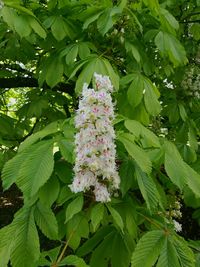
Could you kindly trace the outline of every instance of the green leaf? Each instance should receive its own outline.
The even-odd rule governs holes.
[[[24,7],[20,5],[20,2],[19,4],[14,1],[6,1],[6,5],[12,8],[16,9],[21,12],[34,17],[35,16],[33,12],[31,10]]]
[[[121,216],[117,210],[110,206],[110,204],[108,204],[106,205],[111,214],[112,217],[114,222],[119,228],[123,233],[124,230],[124,224]]]
[[[66,216],[65,223],[69,221],[73,216],[81,211],[83,206],[83,197],[84,196],[80,195],[74,199],[67,207],[66,212]]]
[[[187,184],[188,186],[192,191],[195,195],[196,196],[200,198],[200,174],[198,173],[188,165],[185,162],[184,166],[186,170],[187,174]]]
[[[12,249],[15,240],[14,239],[16,228],[11,224],[5,227],[1,228],[0,233],[0,238],[1,242],[0,243],[0,266],[3,267],[7,267],[9,262],[10,256]]]
[[[115,6],[116,7],[111,8],[107,8],[100,16],[97,21],[97,27],[99,31],[102,35],[105,35],[112,27],[115,21],[115,15],[121,13],[121,9],[120,8]]]
[[[151,172],[151,169],[152,165],[150,160],[148,156],[143,149],[138,146],[134,143],[134,136],[130,134],[121,134],[119,138],[118,138],[124,145],[127,151],[131,157],[135,160],[138,165],[144,172],[149,173]]]
[[[113,85],[115,90],[117,91],[119,88],[119,77],[117,73],[115,71],[110,63],[107,59],[103,59],[104,65],[106,69],[106,71],[105,75],[109,76],[110,79]]]
[[[107,226],[102,227],[94,233],[94,235],[87,240],[83,245],[79,247],[77,251],[77,255],[82,257],[83,256],[87,255],[89,253],[99,244],[102,239],[110,233],[113,229],[112,227],[107,225]]]
[[[74,26],[72,23],[61,16],[57,16],[54,21],[52,25],[51,26],[52,33],[56,40],[60,41],[64,39],[66,37],[70,37],[68,38],[73,39],[75,35],[75,31]]]
[[[180,263],[181,267],[195,267],[195,260],[194,255],[192,251],[188,246],[186,242],[182,237],[178,236],[174,236],[174,246],[176,250]]]
[[[38,261],[36,266],[50,266],[55,263],[58,257],[61,247],[62,246],[57,246],[59,247],[56,247],[52,249],[47,251],[43,251],[40,255],[40,257]],[[48,257],[48,261],[47,259]]]
[[[65,139],[62,139],[58,141],[58,144],[61,154],[64,158],[64,159],[70,163],[74,163],[74,152],[73,154],[74,148],[74,144],[71,142]]]
[[[185,50],[181,43],[171,34],[163,31],[161,31],[156,35],[155,39],[155,43],[158,48],[163,55],[168,55],[169,57],[169,58],[176,68],[179,64],[180,65],[186,64],[188,60],[187,59]]]
[[[153,180],[152,177],[143,172],[138,168],[137,167],[136,172],[135,172],[139,187],[143,197],[145,199],[148,209],[152,212],[158,209],[158,206],[160,202],[160,198],[159,193]]]
[[[83,29],[87,29],[90,24],[99,18],[99,17],[103,12],[103,10],[98,7],[94,7],[96,6],[89,8],[84,12],[86,13],[82,14],[82,18],[84,19]],[[85,15],[85,19],[84,17]]]
[[[168,175],[172,182],[176,185],[181,189],[183,189],[187,181],[187,172],[185,168],[185,165],[175,145],[172,143],[168,141],[165,141],[165,147],[164,145],[165,153],[165,168]]]
[[[4,6],[1,11],[1,12],[3,19],[8,25],[12,30],[15,30],[14,25],[15,20],[16,16],[17,16],[15,11],[12,9],[8,7]]]
[[[144,98],[145,106],[147,110],[150,114],[154,116],[159,114],[161,109],[160,103],[159,103],[158,99],[159,93],[156,87],[155,86],[149,79],[145,78],[144,81],[144,90],[145,90],[144,94]]]
[[[30,35],[31,31],[31,29],[28,22],[27,18],[24,16],[18,16],[16,15],[14,22],[14,26],[16,31],[20,36],[21,37],[25,37],[29,35]]]
[[[34,31],[36,33],[42,38],[45,39],[47,35],[46,32],[40,23],[33,17],[29,17],[29,22],[31,27]]]
[[[68,256],[62,260],[59,264],[59,266],[64,266],[68,265],[72,266],[71,265],[79,267],[88,267],[88,266],[83,259],[82,259],[75,255],[71,255],[69,256]]]
[[[118,76],[113,69],[111,65],[107,59],[96,57],[98,56],[94,56],[89,59],[89,60],[82,64],[85,64],[84,67],[77,80],[75,90],[78,95],[82,90],[83,84],[85,83],[89,84],[92,79],[92,78],[95,71],[96,73],[109,76],[113,85],[116,90],[118,90],[119,86],[119,78]]]
[[[129,87],[127,92],[128,100],[132,107],[137,107],[141,101],[142,101],[144,88],[143,81],[140,76],[141,75],[133,75],[133,80]]]
[[[47,84],[51,87],[53,87],[58,83],[61,81],[63,73],[63,65],[61,61],[60,62],[59,58],[54,57],[56,58],[52,58],[50,63],[49,63],[46,72],[47,70],[46,76],[46,80]]]
[[[96,64],[97,58],[93,58],[95,59],[90,60],[87,65],[85,65],[77,80],[76,84],[75,91],[79,95],[82,90],[84,82],[85,83],[89,84],[91,80],[96,69]]]
[[[74,45],[69,48],[71,49],[68,49],[68,53],[67,53],[65,58],[66,64],[73,64],[75,61],[77,57],[78,53],[78,45]]]
[[[94,231],[96,231],[97,227],[100,223],[102,220],[104,216],[104,205],[101,203],[96,204],[92,209],[91,214],[91,221],[93,228]]]
[[[17,178],[19,175],[20,171],[20,167],[24,161],[27,157],[29,153],[27,151],[23,151],[25,152],[18,154],[15,156],[10,160],[6,162],[2,171],[2,181],[4,190],[7,190],[15,181],[16,183]]]
[[[69,184],[71,183],[73,177],[73,173],[72,166],[68,163],[64,161],[58,161],[60,162],[56,162],[55,167],[55,171],[58,177],[62,182],[66,184],[66,183]]]
[[[142,137],[146,139],[148,144],[155,147],[160,147],[160,145],[158,137],[151,131],[145,127],[139,122],[134,120],[125,120],[125,127],[131,132],[138,138],[141,136]]]
[[[125,47],[128,53],[129,51],[138,63],[140,62],[140,55],[137,48],[132,44],[130,42],[126,42],[125,45]]]
[[[137,245],[135,250],[132,255],[132,267],[142,267],[140,266],[147,267],[152,267],[155,263],[160,253],[165,239],[164,232],[164,231],[159,230],[155,230],[146,233],[143,236],[139,241]]]
[[[42,130],[32,134],[32,135],[27,138],[21,143],[19,147],[18,152],[21,152],[34,143],[38,142],[37,141],[42,139],[47,136],[51,134],[57,133],[59,131],[60,125],[59,121],[56,121],[49,124],[43,129]]]
[[[157,264],[156,267],[181,267],[178,260],[178,256],[175,249],[174,244],[169,240],[171,239],[167,238],[163,247],[162,248],[160,256]]]
[[[89,47],[90,43],[82,42],[80,42],[78,46],[78,53],[80,58],[83,59],[87,58],[90,54],[90,49]]]
[[[127,161],[123,161],[123,162],[120,166],[119,174],[121,179],[120,186],[122,192],[122,196],[124,196],[127,192],[134,184],[135,180],[134,173],[135,172],[133,160],[129,159],[125,160]]]
[[[69,240],[69,245],[73,250],[77,249],[80,243],[82,237],[88,239],[89,231],[89,226],[88,221],[84,213],[85,212],[80,212],[76,214],[67,222],[66,228],[67,232],[67,237]]]
[[[193,24],[192,25],[189,30],[193,36],[194,40],[199,41],[200,39],[200,25],[196,23],[195,25],[195,23]]]
[[[57,200],[60,189],[60,185],[57,177],[53,175],[40,189],[39,191],[39,195],[40,201],[44,204],[49,207],[51,207],[53,203]],[[51,192],[51,194],[48,193]]]
[[[37,202],[34,212],[34,214],[35,220],[40,229],[43,233],[45,235],[50,239],[56,240],[57,238],[58,240],[58,227],[55,215],[54,214],[50,207],[44,205],[40,202]]]
[[[31,197],[37,193],[40,187],[44,185],[50,177],[52,173],[54,165],[53,152],[53,146],[52,141],[41,141],[36,144],[31,146],[29,151],[29,155],[25,158],[23,163],[17,168],[20,168],[17,179],[17,184],[27,198]]]
[[[179,25],[178,21],[175,18],[167,9],[161,8],[160,9],[160,17],[162,25],[165,29],[167,31],[172,32],[170,33],[174,34],[174,30],[178,30],[179,29]]]
[[[59,41],[60,41],[66,37],[66,33],[64,27],[64,22],[62,17],[56,17],[51,27],[52,33],[55,38]]]
[[[117,232],[113,238],[112,245],[111,261],[112,267],[125,267],[130,266],[131,254],[132,254],[133,246],[130,245],[130,242],[127,242],[128,236],[126,235],[122,236],[122,235],[118,233]]]
[[[103,240],[93,252],[91,258],[90,263],[90,267],[107,267],[108,265],[109,260],[111,256],[112,250],[112,245],[115,234],[116,236],[116,231],[113,231],[106,236],[105,236]]]
[[[14,239],[14,243],[12,248],[11,257],[11,262],[13,267],[26,267],[28,266],[33,267],[35,262],[39,257],[39,239],[36,227],[34,222],[33,209],[28,207],[24,207],[17,213],[12,224],[12,225],[15,229],[15,233],[13,237]]]

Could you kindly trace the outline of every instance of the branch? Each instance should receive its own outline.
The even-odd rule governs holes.
[[[180,23],[189,23],[187,24],[192,23],[199,23],[200,21],[200,19],[196,19],[198,20],[194,20],[186,21],[188,20],[180,21]]]
[[[197,15],[199,15],[200,13],[200,11],[195,11],[197,12],[193,12],[186,15],[184,19]]]
[[[28,77],[16,77],[12,78],[0,78],[0,88],[12,88],[29,87],[39,87],[37,79]],[[60,83],[53,88],[51,88],[46,84],[43,85],[43,88],[47,89],[51,89],[55,91],[58,91],[68,93],[69,95],[73,95],[74,93],[74,86],[65,84],[66,83]]]

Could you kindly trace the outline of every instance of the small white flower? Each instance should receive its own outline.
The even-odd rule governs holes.
[[[182,230],[182,225],[178,222],[175,220],[173,220],[174,228],[176,232],[181,232]]]

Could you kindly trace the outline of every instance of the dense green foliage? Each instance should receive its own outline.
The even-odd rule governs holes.
[[[194,267],[200,266],[200,245],[198,228],[195,236],[187,231],[187,224],[196,225],[200,222],[200,153],[199,145],[200,135],[200,46],[200,0],[140,0],[136,1],[86,0],[0,0],[0,163],[2,186],[7,191],[15,183],[22,194],[24,204],[15,215],[12,222],[0,230],[0,267],[6,267],[9,261],[12,267],[60,266],[123,267]],[[91,192],[73,194],[68,187],[73,178],[74,150],[74,115],[78,105],[78,98],[84,82],[91,83],[94,71],[109,76],[116,90],[112,95],[116,105],[115,129],[117,136],[117,162],[121,179],[120,189],[108,204],[96,203]],[[182,232],[176,233],[173,220],[179,221],[182,225]],[[192,209],[191,217],[188,222],[183,210]],[[44,245],[44,239],[48,243],[48,247]]]

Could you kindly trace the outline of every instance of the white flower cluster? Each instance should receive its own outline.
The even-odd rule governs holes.
[[[166,214],[169,220],[167,221],[172,225],[173,225],[175,231],[177,232],[181,232],[182,230],[182,225],[175,219],[180,219],[182,218],[182,214],[181,209],[182,206],[179,200],[177,199],[175,199],[175,202],[170,205],[170,210],[166,212]]]
[[[84,84],[82,93],[82,97],[79,102],[79,107],[75,119],[75,126],[77,130],[75,138],[75,146],[76,160],[74,170],[75,175],[72,183],[69,188],[74,192],[84,192],[91,189],[94,193],[96,201],[102,202],[106,202],[110,201],[112,191],[119,188],[120,179],[116,167],[115,159],[116,153],[114,141],[115,134],[112,123],[114,115],[112,99],[110,93],[114,89],[110,81],[109,77],[100,75],[95,73],[94,75],[96,88],[94,89],[88,88],[87,84]]]
[[[193,67],[193,64],[187,72],[186,71],[185,77],[182,82],[182,86],[183,88],[188,94],[189,95],[197,98],[200,99],[200,71],[198,67],[194,65]]]

